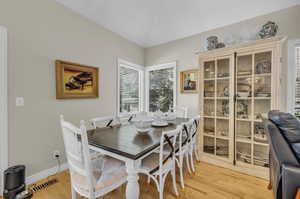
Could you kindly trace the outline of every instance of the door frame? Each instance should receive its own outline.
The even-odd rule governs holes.
[[[7,90],[8,83],[7,72],[7,29],[4,27],[0,25],[0,97],[0,150],[0,195],[2,195],[3,191],[3,172],[8,166],[8,102],[7,97],[8,99]]]

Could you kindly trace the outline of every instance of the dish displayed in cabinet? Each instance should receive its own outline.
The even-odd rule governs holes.
[[[241,152],[237,152],[238,159],[237,157],[237,159],[246,163],[251,164],[251,155],[246,153]]]
[[[264,127],[262,123],[255,122],[254,125],[254,141],[259,142],[267,143],[268,139],[267,141],[267,135],[266,135]]]

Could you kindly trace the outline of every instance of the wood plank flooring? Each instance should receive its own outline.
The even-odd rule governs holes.
[[[272,199],[272,193],[267,188],[268,182],[264,180],[219,167],[204,163],[197,163],[197,170],[195,175],[185,175],[185,184],[186,186],[185,190],[181,190],[179,186],[179,181],[177,177],[178,188],[180,192],[180,196],[176,197],[173,191],[171,179],[169,175],[166,184],[165,195],[165,199],[178,199],[176,198],[185,199]],[[70,190],[70,184],[69,173],[66,171],[49,178],[56,177],[59,182],[43,190],[36,192],[33,199],[71,199]],[[158,193],[153,183],[147,184],[145,176],[141,176],[140,179],[141,199],[151,199],[158,198]],[[125,199],[125,185],[105,196],[104,199]],[[44,180],[36,184],[44,183]]]

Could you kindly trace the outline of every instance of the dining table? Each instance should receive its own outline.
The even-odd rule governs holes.
[[[126,199],[138,199],[140,194],[139,181],[139,175],[137,170],[141,165],[142,160],[148,155],[156,150],[160,145],[160,141],[162,132],[176,129],[178,125],[182,125],[187,122],[188,122],[189,118],[177,118],[172,121],[168,121],[168,126],[164,127],[153,127],[147,132],[138,132],[133,122],[129,122],[126,124],[112,126],[108,127],[92,129],[87,132],[88,136],[89,148],[93,150],[102,154],[110,156],[117,159],[125,162],[127,174]]]

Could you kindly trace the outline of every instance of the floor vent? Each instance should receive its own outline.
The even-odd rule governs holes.
[[[31,189],[31,191],[36,192],[40,190],[45,189],[45,188],[54,184],[58,182],[58,180],[56,179],[53,179],[49,180],[46,182],[42,184],[38,185],[34,185]]]

